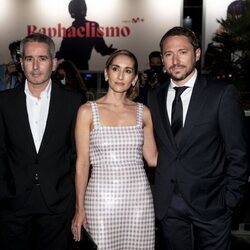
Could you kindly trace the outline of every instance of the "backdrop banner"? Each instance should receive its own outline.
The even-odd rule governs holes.
[[[0,63],[8,63],[10,60],[10,54],[8,49],[8,45],[15,40],[19,40],[29,34],[36,32],[41,32],[53,38],[56,44],[57,55],[59,58],[70,59],[81,69],[86,70],[98,71],[103,70],[107,56],[116,49],[129,49],[136,55],[139,61],[139,66],[141,70],[147,67],[149,53],[154,50],[159,50],[159,42],[164,33],[169,29],[177,25],[181,25],[182,21],[183,0],[104,0],[65,0],[0,0],[0,32],[1,36],[0,43]]]

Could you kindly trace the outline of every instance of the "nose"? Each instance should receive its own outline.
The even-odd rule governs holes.
[[[173,54],[173,59],[172,57],[173,63],[174,64],[178,64],[179,60],[179,57],[177,53],[175,54]]]
[[[38,69],[39,67],[39,63],[38,59],[34,59],[33,64],[33,69]]]
[[[123,70],[120,70],[118,76],[118,77],[121,81],[124,77],[124,73]]]

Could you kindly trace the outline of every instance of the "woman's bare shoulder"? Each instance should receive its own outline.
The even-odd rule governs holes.
[[[90,102],[86,102],[86,103],[81,105],[79,108],[78,112],[78,116],[80,116],[85,119],[89,119],[88,118],[92,119],[92,109],[91,104]]]

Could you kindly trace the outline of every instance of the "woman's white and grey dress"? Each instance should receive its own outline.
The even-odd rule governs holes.
[[[143,108],[143,104],[137,103],[137,121],[136,125],[132,126],[112,127],[108,126],[100,126],[98,107],[97,102],[90,102],[92,107],[94,127],[90,135],[90,162],[92,166],[91,176],[87,188],[85,196],[85,207],[88,225],[88,230],[94,239],[98,246],[98,250],[153,250],[155,237],[154,226],[154,213],[152,195],[150,187],[144,168],[142,153],[142,149],[144,140],[142,120]]]

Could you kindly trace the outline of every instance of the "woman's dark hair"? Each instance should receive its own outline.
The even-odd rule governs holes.
[[[81,93],[85,93],[86,91],[86,87],[83,79],[80,73],[74,64],[70,61],[65,60],[59,64],[56,70],[56,74],[58,74],[58,72],[60,69],[64,71],[65,73],[65,89],[78,92]]]
[[[106,71],[112,63],[115,58],[120,55],[124,55],[127,56],[133,60],[134,64],[134,74],[135,76],[138,75],[138,63],[137,59],[133,53],[129,51],[124,49],[125,50],[118,50],[114,52],[111,54],[106,62],[105,67]],[[138,79],[135,84],[135,86],[132,86],[128,89],[127,94],[126,96],[131,100],[135,99],[138,96],[139,92],[139,86]]]

